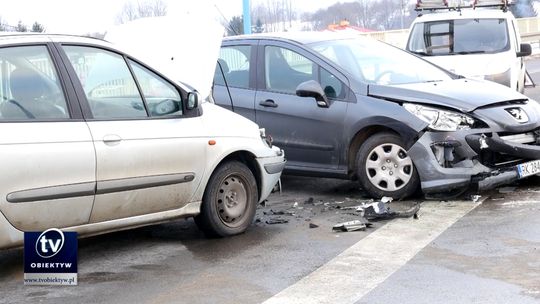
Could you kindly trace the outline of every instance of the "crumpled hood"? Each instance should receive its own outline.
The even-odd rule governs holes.
[[[396,85],[369,85],[368,91],[368,95],[373,97],[417,103],[427,104],[446,107],[456,109],[462,112],[473,112],[476,108],[507,101],[516,100],[525,100],[529,98],[507,87],[488,81],[468,79],[456,79],[445,81]]]
[[[142,61],[173,80],[183,82],[198,90],[203,98],[209,96],[224,29],[216,20],[216,8],[209,4],[205,5],[201,4],[191,6],[186,2],[185,9],[181,12],[176,11],[165,17],[152,17],[138,19],[115,27],[108,30],[105,39]]]

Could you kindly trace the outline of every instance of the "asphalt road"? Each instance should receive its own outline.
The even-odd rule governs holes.
[[[197,229],[191,219],[83,239],[79,241],[79,285],[75,287],[23,286],[22,253],[20,249],[0,252],[0,303],[38,302],[43,303],[260,303],[423,303],[540,303],[540,178],[533,178],[507,188],[482,194],[480,201],[432,201],[423,203],[417,220],[410,218],[375,223],[374,227],[364,231],[340,233],[332,232],[331,227],[336,223],[358,218],[357,213],[342,207],[359,205],[365,199],[362,191],[355,182],[297,177],[284,177],[284,194],[273,194],[265,206],[259,206],[256,223],[243,235],[225,239],[207,239]],[[532,77],[540,85],[540,59],[527,61]],[[393,202],[392,207],[397,210],[406,209],[417,201]],[[527,89],[526,94],[540,102],[540,88]],[[277,219],[288,220],[283,224],[266,224]]]

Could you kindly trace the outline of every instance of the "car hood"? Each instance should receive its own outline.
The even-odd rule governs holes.
[[[426,56],[422,58],[425,59],[456,74],[464,76],[468,78],[476,78],[483,79],[485,75],[491,75],[500,74],[511,68],[512,61],[508,59],[508,52],[500,52],[502,53],[488,54],[478,54],[458,55],[436,56]]]
[[[203,115],[205,127],[209,136],[220,137],[239,137],[260,138],[259,126],[252,121],[242,116],[217,105],[208,102],[201,105],[204,115]]]
[[[368,95],[373,97],[399,101],[427,104],[452,108],[464,112],[472,112],[477,108],[508,101],[523,100],[527,100],[527,97],[507,87],[488,81],[468,79],[455,79],[446,81],[393,85],[369,85],[368,91]]]
[[[224,32],[224,28],[217,23],[214,13],[217,9],[210,5],[198,5],[190,8],[187,2],[185,10],[163,17],[142,18],[114,27],[107,31],[105,39],[114,44],[136,58],[151,66],[158,71],[173,80],[185,83],[196,89],[203,98],[209,95],[212,84],[216,62],[219,55],[219,50]]]

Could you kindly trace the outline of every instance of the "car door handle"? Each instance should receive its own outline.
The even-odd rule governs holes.
[[[103,137],[103,142],[106,144],[115,144],[119,143],[122,139],[120,136],[113,134],[108,134]]]
[[[269,99],[268,99],[264,101],[262,101],[258,104],[264,107],[269,107],[276,108],[278,107],[278,103],[277,105],[273,100]]]

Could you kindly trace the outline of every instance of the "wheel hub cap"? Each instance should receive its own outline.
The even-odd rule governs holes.
[[[366,171],[369,181],[380,190],[387,191],[396,191],[406,186],[409,182],[413,173],[413,166],[412,161],[403,148],[396,144],[383,144],[376,147],[368,154],[368,158],[366,162]]]

